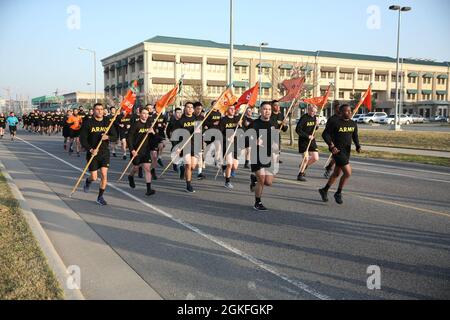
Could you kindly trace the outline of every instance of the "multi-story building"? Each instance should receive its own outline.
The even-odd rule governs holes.
[[[98,102],[103,103],[104,101],[104,93],[97,93],[95,96],[95,93],[89,92],[91,93],[81,92],[76,91],[78,92],[73,92],[62,95],[64,103],[64,108],[66,109],[72,107],[77,107],[82,106],[88,108],[92,107],[94,105],[96,97]]]
[[[259,70],[262,70],[261,99],[267,100],[278,99],[283,95],[282,82],[296,75],[305,75],[307,80],[306,96],[319,96],[323,94],[330,82],[334,84],[331,100],[351,101],[357,93],[363,93],[371,83],[377,110],[391,112],[394,106],[396,82],[396,59],[390,57],[321,51],[316,52],[269,48],[263,48],[261,62],[259,47],[239,45],[234,47],[234,60],[231,65],[233,69],[233,85],[235,94],[239,95],[259,80]],[[182,99],[200,100],[205,103],[217,97],[228,86],[229,45],[211,41],[176,38],[157,36],[103,59],[105,91],[105,95],[115,96],[124,95],[132,80],[138,80],[140,92],[137,104],[153,102],[161,95],[170,90],[180,78],[184,75],[184,87]],[[403,113],[417,113],[427,117],[439,114],[449,116],[449,63],[410,59],[402,59],[401,70],[398,84],[401,89],[401,104]]]
[[[45,96],[34,98],[32,100],[32,104],[34,108],[43,111],[55,111],[58,109],[65,110],[73,108],[78,108],[79,106],[83,106],[87,108],[92,107],[95,102],[95,98],[97,97],[98,102],[103,102],[104,98],[104,93],[99,93],[95,96],[95,93],[77,92],[73,92],[65,94],[58,96]]]

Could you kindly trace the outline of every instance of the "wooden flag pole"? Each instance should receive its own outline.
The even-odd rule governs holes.
[[[162,113],[163,112],[160,112],[157,117],[154,121],[149,129],[146,134],[144,138],[138,147],[136,151],[136,155],[132,156],[132,158],[128,163],[128,164],[117,181],[118,182],[120,182],[127,171],[137,156],[139,152],[143,146],[149,135],[151,130],[153,129],[156,124]]]
[[[240,122],[242,122],[248,108],[249,108],[248,104],[244,111],[239,121]],[[233,141],[236,135],[239,128],[240,128],[238,125],[234,132],[230,140]],[[225,152],[225,159],[224,159],[226,162],[226,159],[228,152],[233,144],[233,142],[229,144],[226,151]],[[221,168],[219,167],[216,174],[215,179],[216,181]]]
[[[202,127],[205,121],[209,118],[210,114],[214,111],[218,101],[220,101],[226,92],[228,90],[225,90],[221,95],[216,102],[216,103],[207,114],[202,121],[198,127]],[[160,178],[164,175],[175,160],[175,158],[173,158],[160,175],[159,178]],[[195,133],[195,129],[194,127],[194,131],[189,138],[183,145],[180,149],[181,150],[183,150],[192,139]]]
[[[286,121],[288,117],[288,116],[292,110],[293,106],[294,106],[298,99],[299,98],[294,98],[289,108],[288,109],[288,110],[282,124],[281,125],[279,130],[281,131],[283,129],[284,125],[284,121]]]
[[[306,171],[306,167],[309,160],[309,149],[315,137],[316,132],[318,127],[318,125],[316,125],[314,129],[312,134],[313,138],[308,140],[310,141],[309,142],[303,158],[302,162],[300,166],[300,173],[304,173]],[[322,114],[323,109],[328,102],[328,97],[327,100],[320,109],[317,113],[320,117],[321,112]],[[332,84],[330,84],[330,88],[328,89],[331,89]]]
[[[302,161],[300,168],[300,173],[304,173],[305,170],[306,172],[306,167],[309,160],[309,149],[315,137],[316,132],[318,127],[317,123],[312,134],[313,138],[309,139],[309,142]],[[321,109],[320,113],[322,111]]]
[[[156,118],[151,126],[147,132],[144,138],[138,147],[136,151],[136,155],[132,157],[128,164],[117,181],[119,183],[137,156],[139,152],[143,146],[149,135],[151,130],[153,129],[163,112],[167,107],[166,105],[158,114],[157,118]],[[178,84],[178,88],[180,88],[180,89],[177,95],[179,96],[181,93],[181,88],[182,82],[184,78],[183,74]]]
[[[78,180],[76,184],[72,190],[70,196],[68,197],[72,197],[72,196],[76,191],[80,183],[87,171],[95,156],[92,154],[89,161],[88,162]],[[110,123],[102,137],[108,134],[115,121],[117,117],[121,112],[121,108],[116,111],[115,116],[111,119]],[[102,144],[104,140],[102,138],[95,149],[96,153],[97,153]]]
[[[367,94],[369,90],[372,86],[372,83],[371,83],[368,89],[354,110],[353,115],[352,113],[352,118],[354,117],[359,110],[359,109],[362,105],[364,101],[367,96]],[[331,153],[326,163],[324,168],[325,168],[330,164],[333,154]]]

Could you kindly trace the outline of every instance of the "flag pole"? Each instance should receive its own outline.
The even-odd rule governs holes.
[[[89,161],[88,162],[78,180],[76,184],[72,190],[69,197],[72,197],[78,187],[80,183],[87,171],[95,156],[92,154]],[[121,108],[116,111],[116,112],[114,116],[111,120],[109,125],[106,130],[103,136],[108,134],[117,117],[121,112]],[[102,144],[104,140],[101,139],[96,148],[95,151],[97,153]]]
[[[313,138],[309,139],[309,142],[300,166],[300,173],[304,173],[306,171],[306,167],[309,160],[309,149],[315,136],[318,126],[316,125],[314,129],[312,134]],[[320,115],[321,112],[323,111],[324,107],[328,102],[328,97],[327,100],[324,105],[323,104],[318,113]],[[330,86],[328,89],[327,97],[328,96],[329,96],[329,91],[331,88],[332,84],[330,84]]]
[[[196,127],[202,127],[205,121],[209,118],[210,114],[214,111],[217,104],[222,98],[224,96],[228,89],[227,89],[219,97],[214,105],[201,122],[199,126]],[[160,178],[164,175],[175,160],[175,158],[173,158],[163,171],[158,178]],[[195,133],[195,128],[194,131],[180,149],[181,150],[183,150],[192,139]]]
[[[153,129],[156,124],[158,120],[161,116],[164,110],[167,106],[164,108],[163,108],[156,118],[147,132],[144,138],[141,142],[136,151],[136,155],[132,156],[132,158],[128,163],[128,164],[117,181],[118,182],[120,182],[127,171],[137,156],[139,152],[143,146],[149,135],[151,130]],[[180,92],[177,94],[181,94],[180,82],[181,84],[184,77],[184,75],[183,75],[180,80],[179,83]]]
[[[157,117],[154,121],[149,129],[146,134],[144,138],[138,147],[136,151],[136,155],[132,156],[131,160],[128,163],[128,164],[117,181],[118,182],[120,182],[127,171],[137,156],[139,152],[143,146],[147,139],[150,133],[150,132],[154,127],[160,117],[162,113],[163,112],[160,112]]]
[[[228,153],[228,152],[233,144],[233,142],[231,142],[228,146],[224,154],[225,156],[225,160],[226,162],[226,157]],[[233,141],[235,137],[240,126],[237,126],[230,140],[231,141]],[[245,115],[247,110],[249,107],[249,105],[247,105],[247,106],[242,114],[241,118],[240,118],[239,122],[243,122],[242,121]],[[216,181],[221,168],[219,167],[216,174],[215,179]]]
[[[362,105],[367,96],[368,93],[372,86],[372,82],[369,86],[368,90],[367,90],[354,110],[353,115],[352,113],[352,118],[354,117],[359,110],[359,109]],[[331,161],[333,154],[331,153],[326,163],[324,168],[326,168],[329,164]]]

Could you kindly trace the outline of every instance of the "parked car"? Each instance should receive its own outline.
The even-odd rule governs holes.
[[[412,123],[424,123],[425,121],[424,117],[421,116],[416,114],[412,114],[414,115],[410,115],[410,117],[412,121]]]
[[[438,116],[434,117],[432,121],[435,122],[449,122],[449,119],[447,117],[443,116]]]
[[[382,118],[387,117],[387,114],[384,112],[371,112],[366,115],[362,117],[359,117],[358,122],[359,123],[364,123],[368,124],[379,123]]]
[[[360,117],[363,117],[367,115],[365,114],[357,114],[351,119],[356,122],[357,122]]]
[[[327,118],[322,115],[320,115],[319,118],[319,124],[322,125],[326,125],[327,122]]]
[[[399,119],[400,125],[409,125],[414,122],[412,122],[412,118],[407,115],[403,114],[399,116]],[[390,115],[380,120],[380,124],[384,124],[393,125],[395,122],[395,115]]]

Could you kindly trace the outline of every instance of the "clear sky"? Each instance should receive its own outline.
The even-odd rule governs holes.
[[[100,59],[157,35],[205,39],[227,43],[229,38],[229,0],[176,0],[166,1],[144,0],[126,1],[104,0],[0,0],[0,96],[6,96],[5,88],[10,88],[14,99],[16,94],[33,97],[52,94],[58,88],[60,93],[90,90],[87,82],[93,83],[91,55],[77,50],[79,46],[97,50],[98,92],[103,90],[103,75]],[[235,44],[249,44],[268,42],[273,47],[316,51],[322,50],[392,56],[396,55],[396,37],[397,15],[387,9],[390,4],[410,5],[413,10],[402,15],[401,55],[405,57],[426,58],[450,62],[450,0],[339,0],[235,0]],[[79,8],[79,20],[75,13]]]

